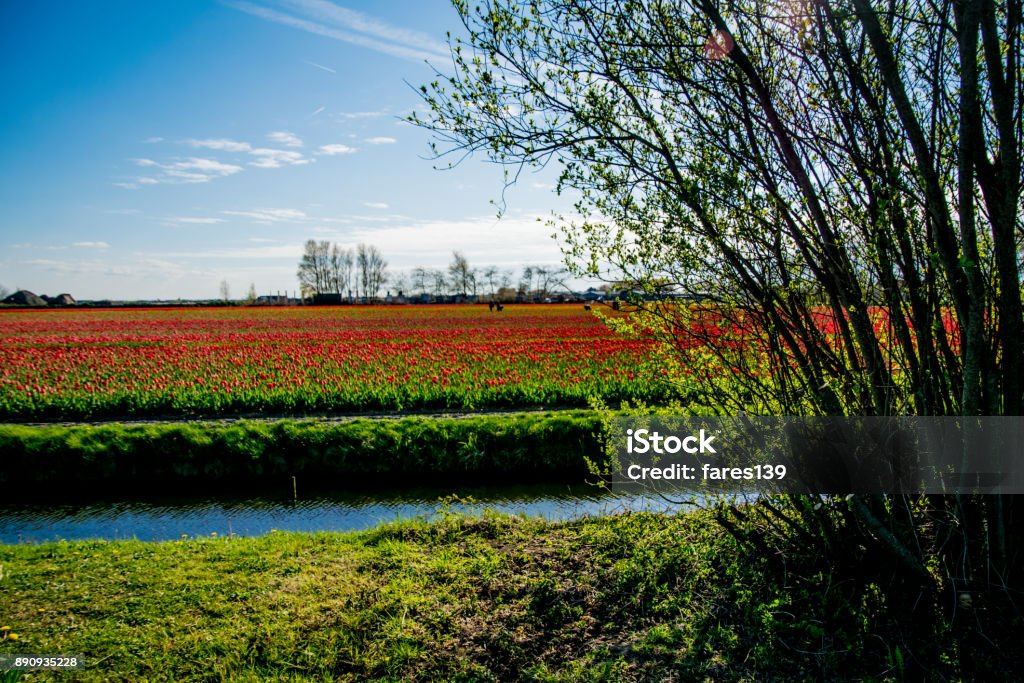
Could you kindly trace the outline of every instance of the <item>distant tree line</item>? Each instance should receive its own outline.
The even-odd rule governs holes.
[[[567,274],[566,269],[558,266],[524,265],[517,280],[514,271],[494,266],[472,267],[463,252],[454,251],[451,263],[445,269],[415,268],[407,275],[401,273],[391,276],[387,270],[387,264],[376,246],[361,244],[351,250],[330,242],[310,239],[306,242],[297,272],[302,297],[306,299],[335,294],[345,301],[378,299],[385,284],[392,283],[395,293],[408,297],[417,296],[438,299],[444,297],[485,298],[497,301],[542,301],[564,287]]]
[[[302,298],[311,298],[317,295],[336,294],[348,300],[372,300],[378,297],[383,286],[388,280],[387,264],[377,247],[361,243],[353,249],[343,248],[326,240],[320,241],[310,239],[305,243],[304,250],[297,272]]]
[[[542,300],[565,286],[567,271],[563,267],[538,265],[524,265],[519,278],[514,280],[515,271],[491,265],[478,268],[472,267],[463,253],[455,251],[451,262],[446,269],[414,268],[411,273],[408,293],[437,298],[444,296],[482,297],[502,301],[527,300]]]

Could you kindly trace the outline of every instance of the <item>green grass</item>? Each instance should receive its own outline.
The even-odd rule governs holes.
[[[303,420],[172,423],[49,426],[0,425],[0,485],[10,486],[107,484],[153,482],[169,486],[175,483],[259,480],[295,476],[324,478],[351,475],[455,475],[497,479],[512,475],[548,478],[557,475],[579,479],[588,472],[585,458],[600,455],[600,418],[588,410],[559,412],[449,418],[358,419],[336,422]]]
[[[743,555],[708,511],[677,517],[634,514],[556,524],[484,513],[474,517],[446,515],[432,522],[414,520],[353,534],[273,534],[256,538],[191,538],[156,544],[129,541],[56,543],[32,546],[0,546],[0,623],[19,635],[17,642],[0,642],[0,653],[79,653],[90,663],[75,680],[232,681],[282,680],[563,681],[674,680],[919,680],[925,677],[961,678],[959,643],[928,602],[886,598],[877,584],[812,573],[817,560],[802,555],[799,547],[777,549],[782,559]]]

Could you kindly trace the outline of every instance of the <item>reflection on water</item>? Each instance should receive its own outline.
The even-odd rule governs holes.
[[[344,531],[365,529],[384,522],[436,515],[441,508],[468,513],[486,508],[516,514],[560,520],[633,511],[679,511],[680,504],[656,496],[633,494],[613,494],[588,485],[489,487],[376,491],[371,493],[329,492],[295,500],[269,497],[242,498],[168,499],[140,501],[110,501],[82,504],[0,505],[0,544],[93,538],[108,539],[135,538],[148,541],[170,540],[188,536],[230,535],[251,536],[278,531]],[[453,492],[461,498],[452,501]]]

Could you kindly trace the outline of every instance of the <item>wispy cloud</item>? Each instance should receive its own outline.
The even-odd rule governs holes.
[[[365,142],[372,145],[393,144],[397,143],[397,139],[392,137],[386,136],[376,136],[365,139]]]
[[[353,120],[371,118],[379,118],[389,115],[390,111],[385,110],[379,111],[365,111],[343,112],[338,114],[338,118],[345,120]]]
[[[79,242],[75,242],[72,246],[81,248],[98,249],[107,249],[111,246],[107,242],[101,241],[81,241]]]
[[[344,144],[337,143],[333,144],[322,145],[319,149],[320,154],[331,156],[349,154],[356,152],[357,149]]]
[[[221,214],[249,218],[257,222],[264,223],[287,222],[295,222],[303,220],[307,218],[306,213],[298,209],[280,208],[266,208],[248,211],[226,210],[221,212]]]
[[[443,61],[449,57],[448,46],[427,34],[386,23],[369,15],[346,8],[324,0],[282,0],[259,3],[244,1],[226,3],[239,10],[263,19],[333,39],[363,47],[396,57],[418,61],[430,60]]]
[[[290,165],[302,165],[310,163],[314,160],[306,158],[299,152],[284,150],[261,148],[251,150],[251,154],[259,158],[255,161],[249,163],[252,166],[262,168],[277,168]]]
[[[163,281],[191,277],[210,276],[210,272],[188,267],[160,258],[155,258],[137,254],[134,260],[126,263],[111,263],[107,261],[66,261],[46,259],[38,259],[26,261],[27,265],[64,275],[73,276],[92,275],[122,277],[153,281]]]
[[[224,249],[212,249],[203,251],[185,252],[177,252],[166,254],[168,257],[190,259],[237,259],[241,260],[250,259],[296,259],[302,254],[302,244],[271,245]]]
[[[140,186],[145,185],[188,183],[204,183],[216,178],[232,175],[243,170],[241,166],[206,158],[190,157],[166,163],[162,163],[146,158],[140,158],[131,160],[138,166],[160,172],[159,174],[139,177],[127,182],[119,182],[114,185],[128,189],[136,189]]]
[[[277,168],[288,165],[302,165],[312,162],[297,151],[258,147],[254,147],[248,142],[226,139],[207,139],[203,140],[191,139],[184,142],[190,146],[238,153],[244,153],[257,157],[257,161],[251,162],[250,165],[262,168]],[[268,134],[268,138],[290,147],[299,147],[303,145],[302,140],[293,133],[285,131],[277,131]]]
[[[363,223],[386,224],[384,223],[393,224],[411,221],[409,216],[398,214],[351,214],[348,218],[351,223],[358,224]]]
[[[250,152],[252,147],[249,143],[228,139],[219,138],[221,139],[188,139],[184,141],[184,144],[197,148],[201,148],[232,152]]]
[[[305,64],[330,73],[335,74],[338,72],[334,69],[318,63],[306,60],[303,60]]]
[[[294,133],[287,131],[276,131],[268,134],[267,138],[273,141],[288,147],[303,147],[303,141]]]
[[[170,224],[184,224],[209,225],[225,223],[226,219],[211,217],[173,217],[164,222]]]
[[[240,166],[221,162],[213,159],[201,158],[197,158],[193,157],[185,160],[162,166],[163,168],[182,172],[195,171],[217,175],[230,175],[238,172],[242,170]]]
[[[216,178],[232,175],[242,171],[244,167],[237,162],[237,156],[228,161],[206,158],[192,157],[162,162],[149,158],[135,158],[131,160],[135,165],[148,170],[149,174],[113,184],[126,189],[137,189],[144,185],[183,183],[204,183]],[[303,146],[302,139],[290,131],[273,131],[266,136],[270,139],[292,149],[280,149],[254,146],[249,142],[226,138],[192,138],[183,140],[179,143],[191,148],[219,152],[229,155],[243,154],[256,158],[248,164],[257,168],[278,168],[312,163],[315,159],[306,157],[294,148]]]
[[[382,224],[360,221],[363,225],[355,229],[345,231],[343,242],[365,242],[377,245],[394,268],[407,268],[419,265],[437,267],[450,261],[451,250],[456,247],[467,254],[474,263],[485,263],[518,269],[522,263],[558,263],[561,259],[559,248],[551,237],[551,228],[539,216],[525,215],[520,217],[497,220],[492,216],[468,217],[464,219],[451,221],[404,219]]]
[[[385,209],[389,208],[389,204],[382,202],[363,202],[363,205],[369,208],[380,209]]]

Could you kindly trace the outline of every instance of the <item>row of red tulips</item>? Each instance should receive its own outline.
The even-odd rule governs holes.
[[[509,307],[499,313],[480,307],[393,307],[39,311],[8,311],[0,314],[0,418],[14,419],[272,412],[285,413],[584,405],[589,398],[661,400],[668,390],[638,370],[650,359],[653,341],[620,338],[579,305]]]

